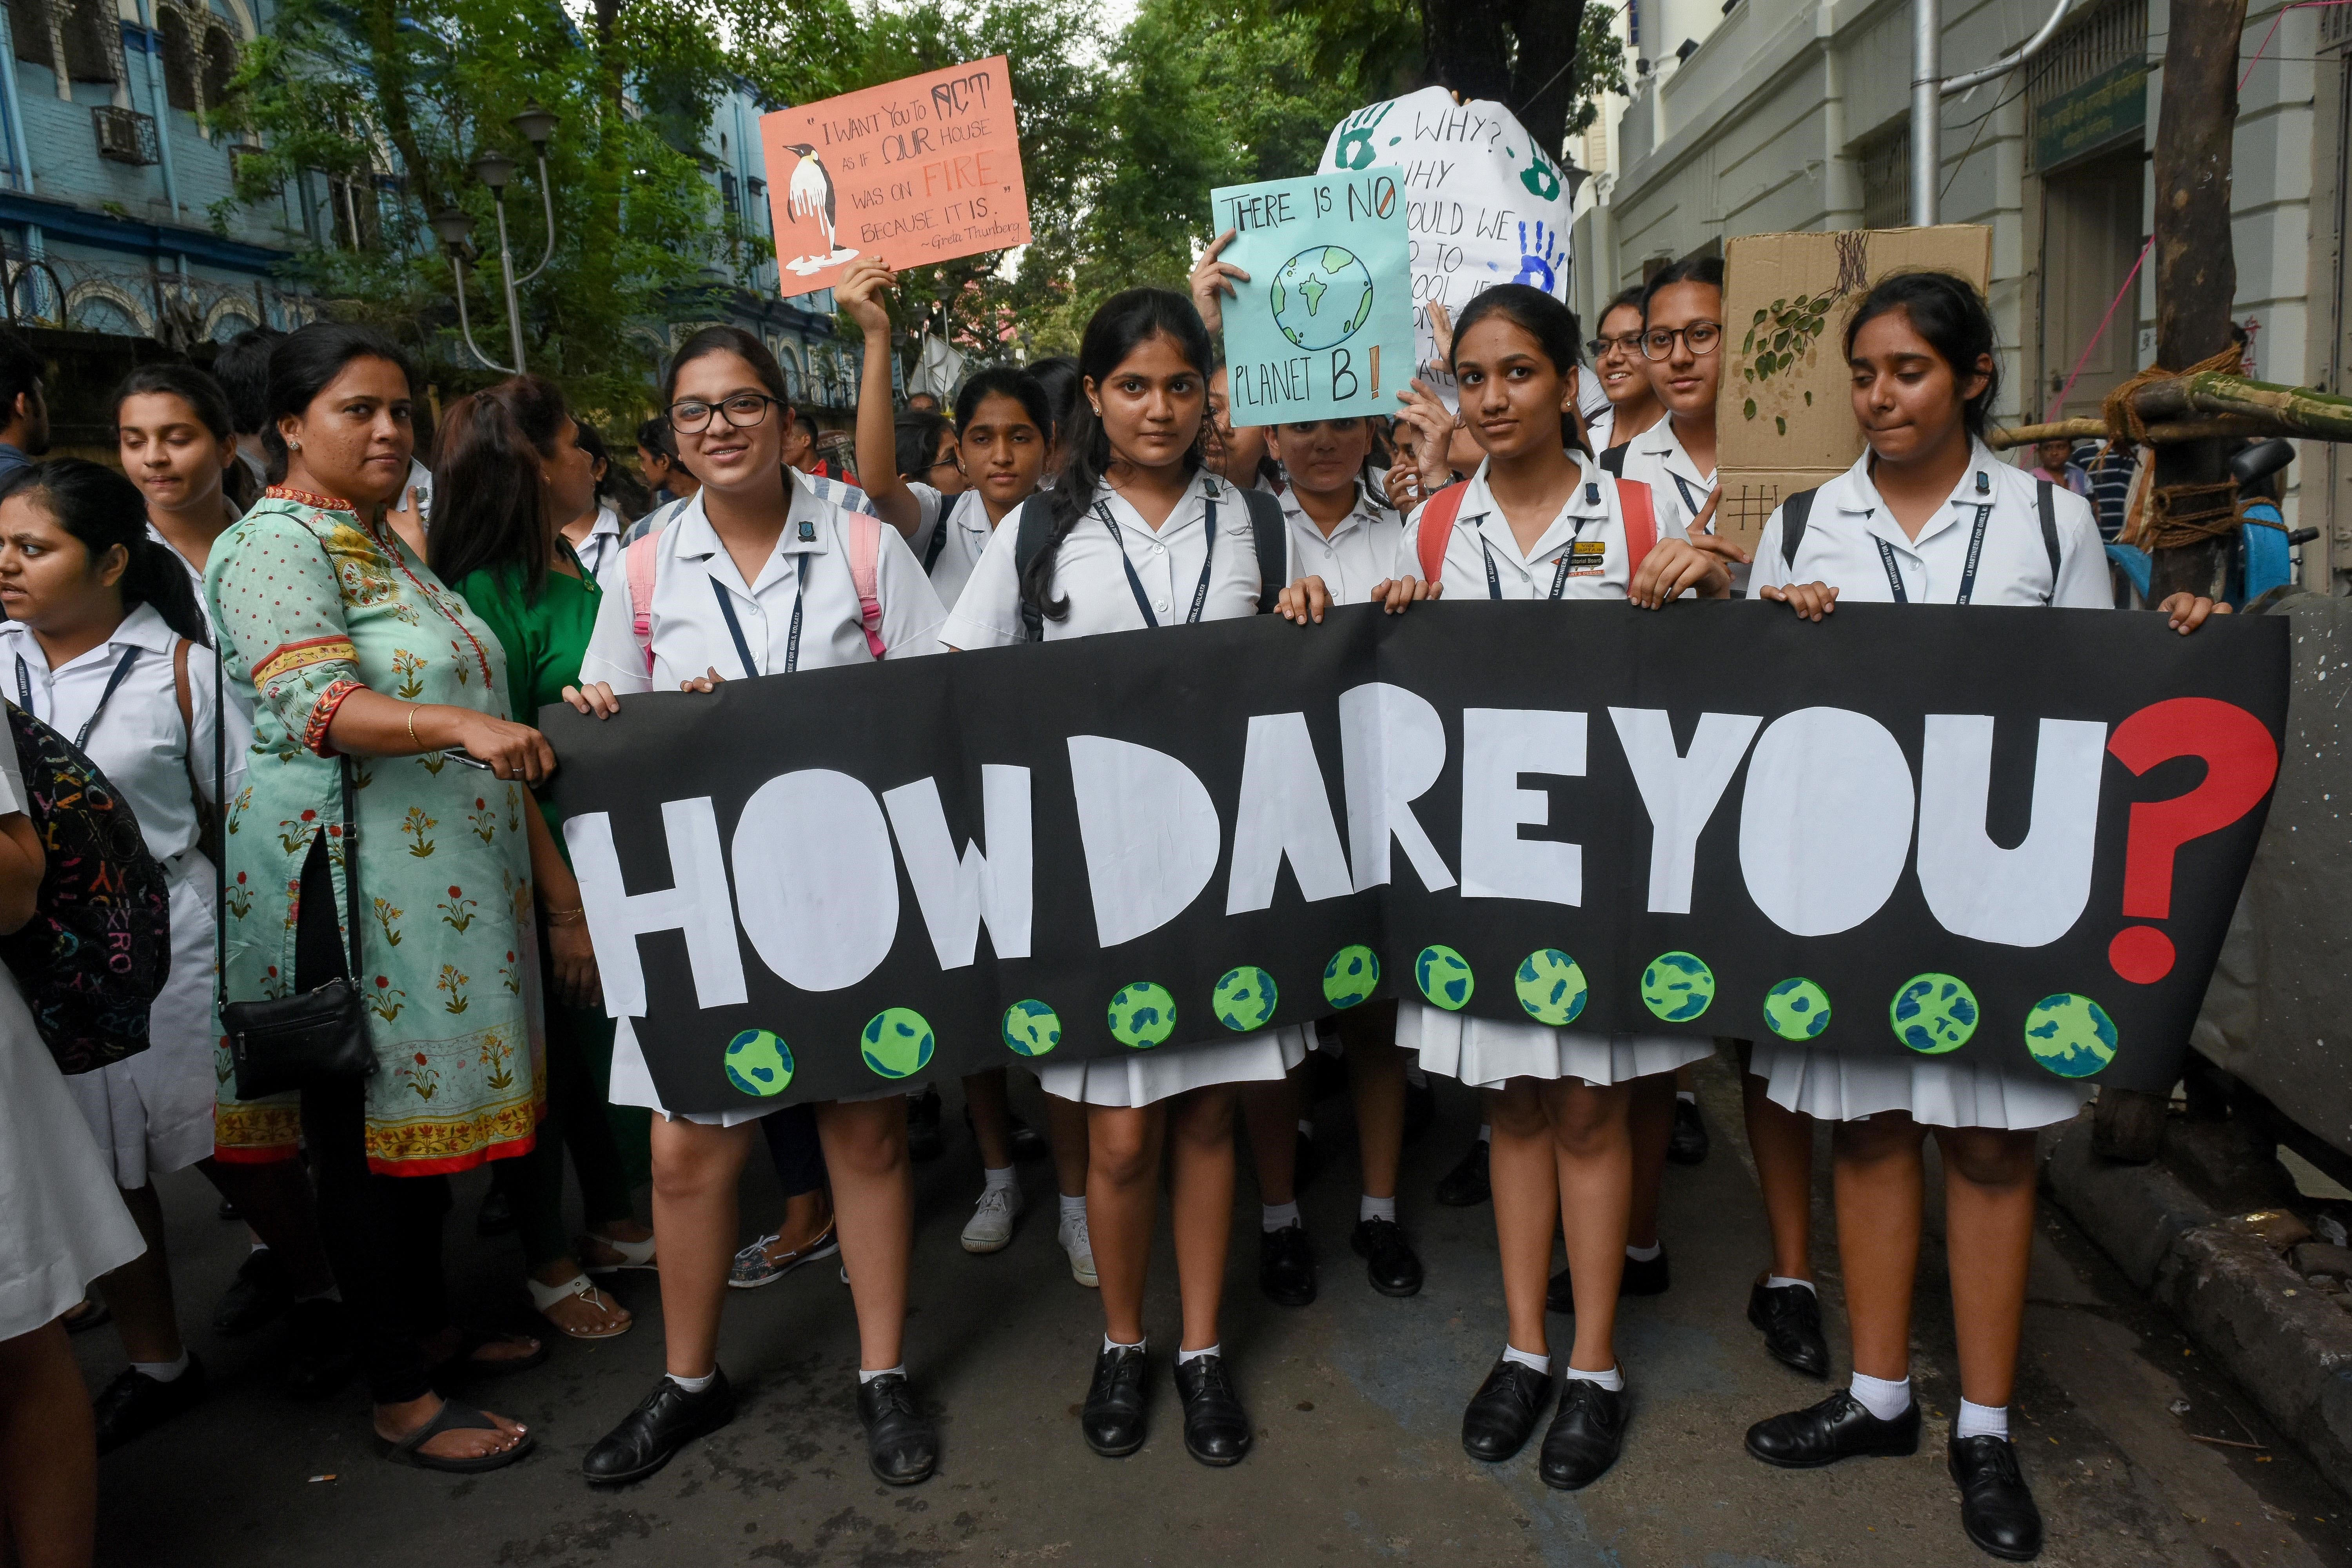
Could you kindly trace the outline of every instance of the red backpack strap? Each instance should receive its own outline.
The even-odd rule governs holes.
[[[884,658],[887,648],[881,631],[881,607],[878,591],[878,560],[881,545],[881,520],[871,512],[843,510],[848,524],[848,563],[859,604],[861,621],[869,651],[877,661]]]
[[[1658,541],[1658,532],[1650,485],[1643,482],[1619,479],[1615,480],[1629,557],[1628,583],[1637,575],[1647,555]]]
[[[1426,502],[1418,523],[1416,547],[1423,580],[1433,584],[1441,581],[1445,553],[1467,489],[1466,482],[1457,482],[1444,488]]]
[[[653,673],[655,659],[652,645],[650,613],[656,576],[656,550],[660,535],[656,532],[645,535],[629,543],[625,552],[625,567],[635,638],[644,658],[648,677]]]

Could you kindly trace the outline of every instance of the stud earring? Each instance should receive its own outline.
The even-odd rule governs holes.
[[[300,450],[300,443],[297,441],[288,443],[289,449],[297,451]]]

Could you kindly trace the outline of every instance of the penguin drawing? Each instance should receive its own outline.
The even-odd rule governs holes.
[[[828,255],[804,255],[785,264],[802,277],[853,258],[858,252],[840,247],[835,235],[836,198],[832,177],[812,146],[805,144],[786,144],[782,150],[796,154],[799,160],[791,175],[787,189],[787,211],[793,217],[814,216],[823,227]]]

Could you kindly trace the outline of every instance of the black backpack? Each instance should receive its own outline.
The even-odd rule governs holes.
[[[1212,497],[1213,506],[1227,491],[1240,494],[1251,523],[1254,548],[1260,568],[1262,583],[1256,614],[1272,614],[1284,584],[1279,578],[1287,563],[1287,533],[1280,501],[1275,495],[1255,489],[1243,489],[1220,482],[1219,494]],[[1029,567],[1042,551],[1051,531],[1049,493],[1039,493],[1024,501],[1017,514],[1014,561],[1016,583],[1025,580]],[[1043,641],[1043,613],[1024,599],[1020,606],[1027,641]],[[1265,563],[1276,563],[1276,575],[1268,578]]]
[[[148,1048],[150,1006],[168,978],[171,949],[167,888],[163,868],[148,851],[131,806],[86,755],[51,727],[10,704],[7,716],[27,795],[27,812],[46,855],[35,915],[22,929],[0,938],[0,958],[16,976],[35,1023],[63,1074],[92,1071]]]

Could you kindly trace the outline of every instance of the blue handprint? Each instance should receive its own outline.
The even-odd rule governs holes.
[[[1371,166],[1376,157],[1371,133],[1393,104],[1391,100],[1354,111],[1343,121],[1334,153],[1335,166],[1340,170],[1357,171]]]
[[[1531,239],[1528,225],[1522,221],[1517,225],[1522,253],[1519,269],[1513,281],[1532,286],[1548,292],[1554,292],[1558,268],[1565,258],[1559,247],[1559,235],[1547,232],[1546,225],[1540,219],[1535,224]]]

